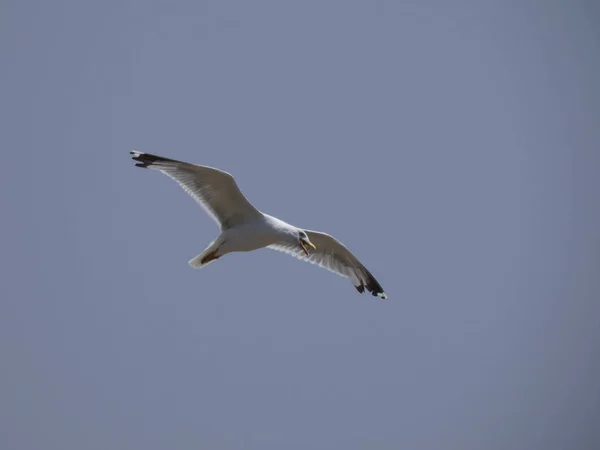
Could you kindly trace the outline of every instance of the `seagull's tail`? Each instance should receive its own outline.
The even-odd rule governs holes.
[[[197,269],[202,268],[213,262],[221,256],[217,254],[218,248],[220,244],[216,241],[207,246],[209,247],[200,254],[189,261],[189,265],[193,268]]]
[[[194,269],[198,269],[202,268],[215,261],[219,257],[214,257],[210,259],[207,260],[207,256],[204,252],[189,261],[189,265]]]

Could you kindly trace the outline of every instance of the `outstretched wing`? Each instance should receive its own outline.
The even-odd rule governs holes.
[[[366,268],[343,244],[333,237],[325,233],[314,231],[306,231],[310,241],[316,246],[316,250],[312,251],[307,255],[303,252],[301,248],[293,244],[284,243],[271,245],[269,248],[290,254],[302,260],[318,265],[335,273],[349,279],[360,293],[364,293],[365,289],[373,295],[386,299],[387,296],[378,282]]]
[[[222,230],[249,221],[262,215],[243,195],[232,176],[226,172],[213,168],[188,163],[170,159],[146,153],[131,151],[132,159],[139,162],[135,166],[160,171],[178,182],[185,191],[195,199],[220,226]]]

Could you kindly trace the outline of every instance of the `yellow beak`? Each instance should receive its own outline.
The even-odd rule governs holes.
[[[300,240],[300,243],[305,254],[306,255],[307,255],[308,257],[309,253],[306,247],[310,247],[314,250],[316,250],[316,246],[311,242],[307,240]]]

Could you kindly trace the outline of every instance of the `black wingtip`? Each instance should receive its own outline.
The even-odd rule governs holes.
[[[137,167],[146,168],[153,162],[147,157],[150,156],[146,154],[141,152],[133,151],[128,152],[132,155],[132,159],[135,161],[140,161],[134,165]]]
[[[384,291],[382,287],[379,283],[373,276],[370,272],[367,271],[368,278],[366,283],[364,286],[368,292],[375,296],[379,297],[383,299],[387,299],[387,295]],[[361,292],[363,291],[358,291]]]
[[[134,166],[143,168],[147,168],[151,165],[160,162],[178,162],[178,161],[171,159],[147,153],[140,152],[136,151],[130,151],[130,154],[134,155],[132,159],[139,162]]]

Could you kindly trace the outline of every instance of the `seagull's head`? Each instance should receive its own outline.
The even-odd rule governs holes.
[[[311,242],[310,241],[306,232],[302,230],[298,230],[298,240],[299,244],[306,256],[310,255],[307,248],[309,247],[313,249],[314,250],[316,250],[316,246]]]

